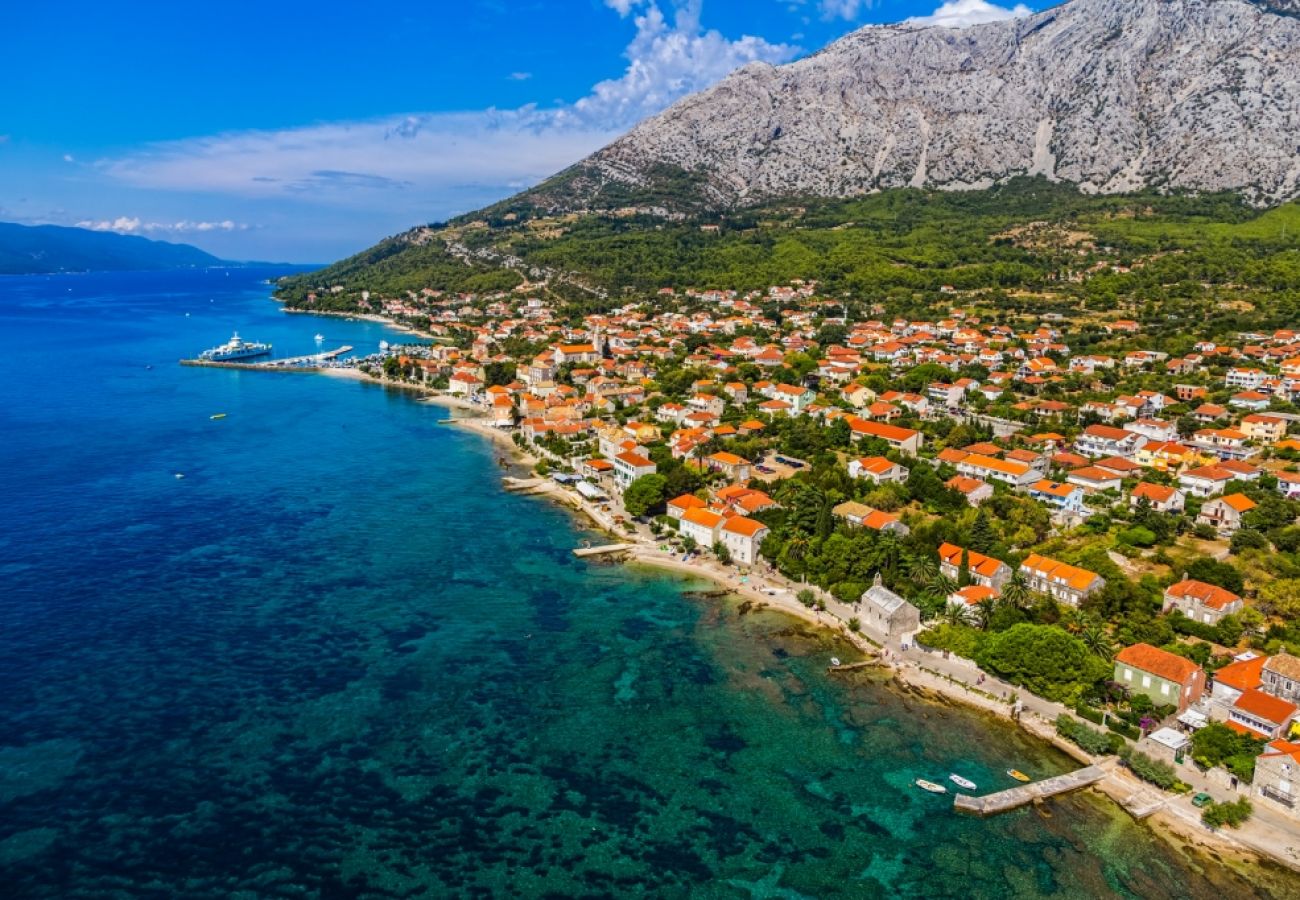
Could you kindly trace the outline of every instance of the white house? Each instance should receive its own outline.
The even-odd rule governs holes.
[[[737,515],[725,519],[720,530],[720,540],[727,548],[735,562],[746,565],[753,565],[758,560],[760,545],[769,532],[768,528],[757,520]]]
[[[626,451],[616,455],[613,459],[615,479],[620,488],[624,490],[635,480],[645,475],[654,474],[657,470],[656,464],[650,459],[632,451]]]
[[[848,474],[853,478],[857,479],[862,478],[881,484],[889,482],[905,482],[909,474],[909,470],[900,465],[880,456],[853,459],[848,466]]]

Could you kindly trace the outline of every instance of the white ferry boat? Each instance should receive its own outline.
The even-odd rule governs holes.
[[[228,343],[200,352],[198,359],[215,362],[236,360],[268,355],[272,352],[272,345],[268,343],[252,342],[242,340],[236,331]]]

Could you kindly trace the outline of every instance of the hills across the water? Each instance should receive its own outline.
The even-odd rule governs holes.
[[[28,226],[14,223],[0,223],[0,274],[40,274],[60,272],[158,270],[223,265],[222,260],[193,246],[154,240],[138,236],[51,225]]]

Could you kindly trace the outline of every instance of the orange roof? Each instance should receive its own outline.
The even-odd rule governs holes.
[[[592,459],[587,461],[586,465],[590,468],[599,471],[605,471],[613,468],[613,466],[608,460],[602,459]]]
[[[888,441],[903,442],[915,437],[920,432],[907,428],[855,418],[851,418],[849,422],[852,431],[859,433],[882,438]]]
[[[984,601],[993,599],[999,596],[997,591],[984,585],[970,585],[954,592],[952,596],[969,605],[975,605]]]
[[[1113,472],[1093,466],[1088,466],[1073,470],[1069,474],[1069,478],[1079,478],[1087,481],[1098,482],[1116,481],[1120,480],[1120,476]]]
[[[961,461],[970,455],[965,451],[954,448],[946,448],[937,455],[937,460],[941,462],[953,463],[954,464]]]
[[[1261,684],[1261,673],[1264,665],[1267,661],[1268,657],[1261,655],[1252,659],[1236,661],[1225,666],[1216,671],[1214,675],[1214,681],[1240,691],[1244,691],[1256,688]]]
[[[944,484],[948,487],[956,490],[964,494],[968,494],[982,487],[986,486],[986,483],[978,479],[959,475],[955,475]]]
[[[1045,479],[1037,482],[1030,487],[1032,491],[1062,498],[1068,497],[1079,489],[1074,485],[1054,482]]]
[[[636,468],[651,467],[655,465],[653,461],[639,454],[628,451],[616,455],[616,459]]]
[[[747,465],[748,461],[735,454],[723,451],[721,451],[711,455],[708,459],[727,466],[734,466]]]
[[[1038,573],[1049,579],[1063,581],[1070,587],[1076,590],[1085,590],[1095,582],[1100,576],[1088,570],[1073,566],[1032,552],[1022,563],[1022,567]]]
[[[722,528],[726,531],[752,538],[767,527],[757,520],[738,515],[727,518]]]
[[[1252,688],[1244,691],[1234,704],[1236,708],[1269,722],[1279,725],[1285,722],[1297,712],[1297,707],[1289,702]]]
[[[965,551],[968,569],[982,576],[990,577],[997,573],[1005,563],[999,560],[974,551]],[[959,546],[946,542],[941,544],[938,550],[941,559],[946,563],[956,566],[960,566],[963,549]]]
[[[1174,488],[1141,481],[1134,489],[1131,496],[1138,499],[1147,499],[1155,503],[1165,503],[1176,493]]]
[[[1029,472],[1031,467],[1025,464],[972,453],[960,461],[964,464],[1019,477]]]
[[[668,506],[678,508],[685,510],[704,508],[708,505],[703,500],[691,494],[685,494],[668,501]]]
[[[1265,756],[1288,755],[1300,763],[1300,744],[1278,739],[1271,742],[1267,745],[1267,751],[1260,755]]]
[[[1192,678],[1201,669],[1193,661],[1145,643],[1139,643],[1123,649],[1115,656],[1116,660],[1139,670],[1182,685]]]
[[[1233,593],[1215,585],[1192,579],[1187,579],[1173,584],[1167,589],[1166,594],[1176,597],[1188,597],[1199,601],[1208,607],[1221,610],[1232,604],[1240,602],[1242,598]]]
[[[697,508],[686,510],[682,520],[708,528],[713,528],[723,521],[723,516],[707,509]]]
[[[869,514],[862,519],[862,525],[876,530],[880,530],[891,524],[899,521],[898,517],[882,511],[873,509]]]
[[[1255,502],[1251,500],[1243,494],[1237,493],[1220,498],[1223,503],[1240,513],[1248,511],[1256,507]]]
[[[860,469],[874,473],[879,474],[892,470],[896,464],[884,457],[878,456],[873,457],[868,457],[857,459]]]

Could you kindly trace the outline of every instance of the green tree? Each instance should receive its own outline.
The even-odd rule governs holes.
[[[1016,625],[1003,632],[992,634],[982,643],[977,661],[985,669],[1051,700],[1072,701],[1110,673],[1110,667],[1091,654],[1084,643],[1057,626],[1025,624]]]
[[[726,545],[722,541],[718,541],[713,544],[712,550],[715,556],[721,563],[728,565],[732,563],[732,556]]]
[[[660,507],[665,501],[666,478],[657,474],[650,474],[639,477],[628,486],[623,495],[624,506],[631,516],[643,516]]]

